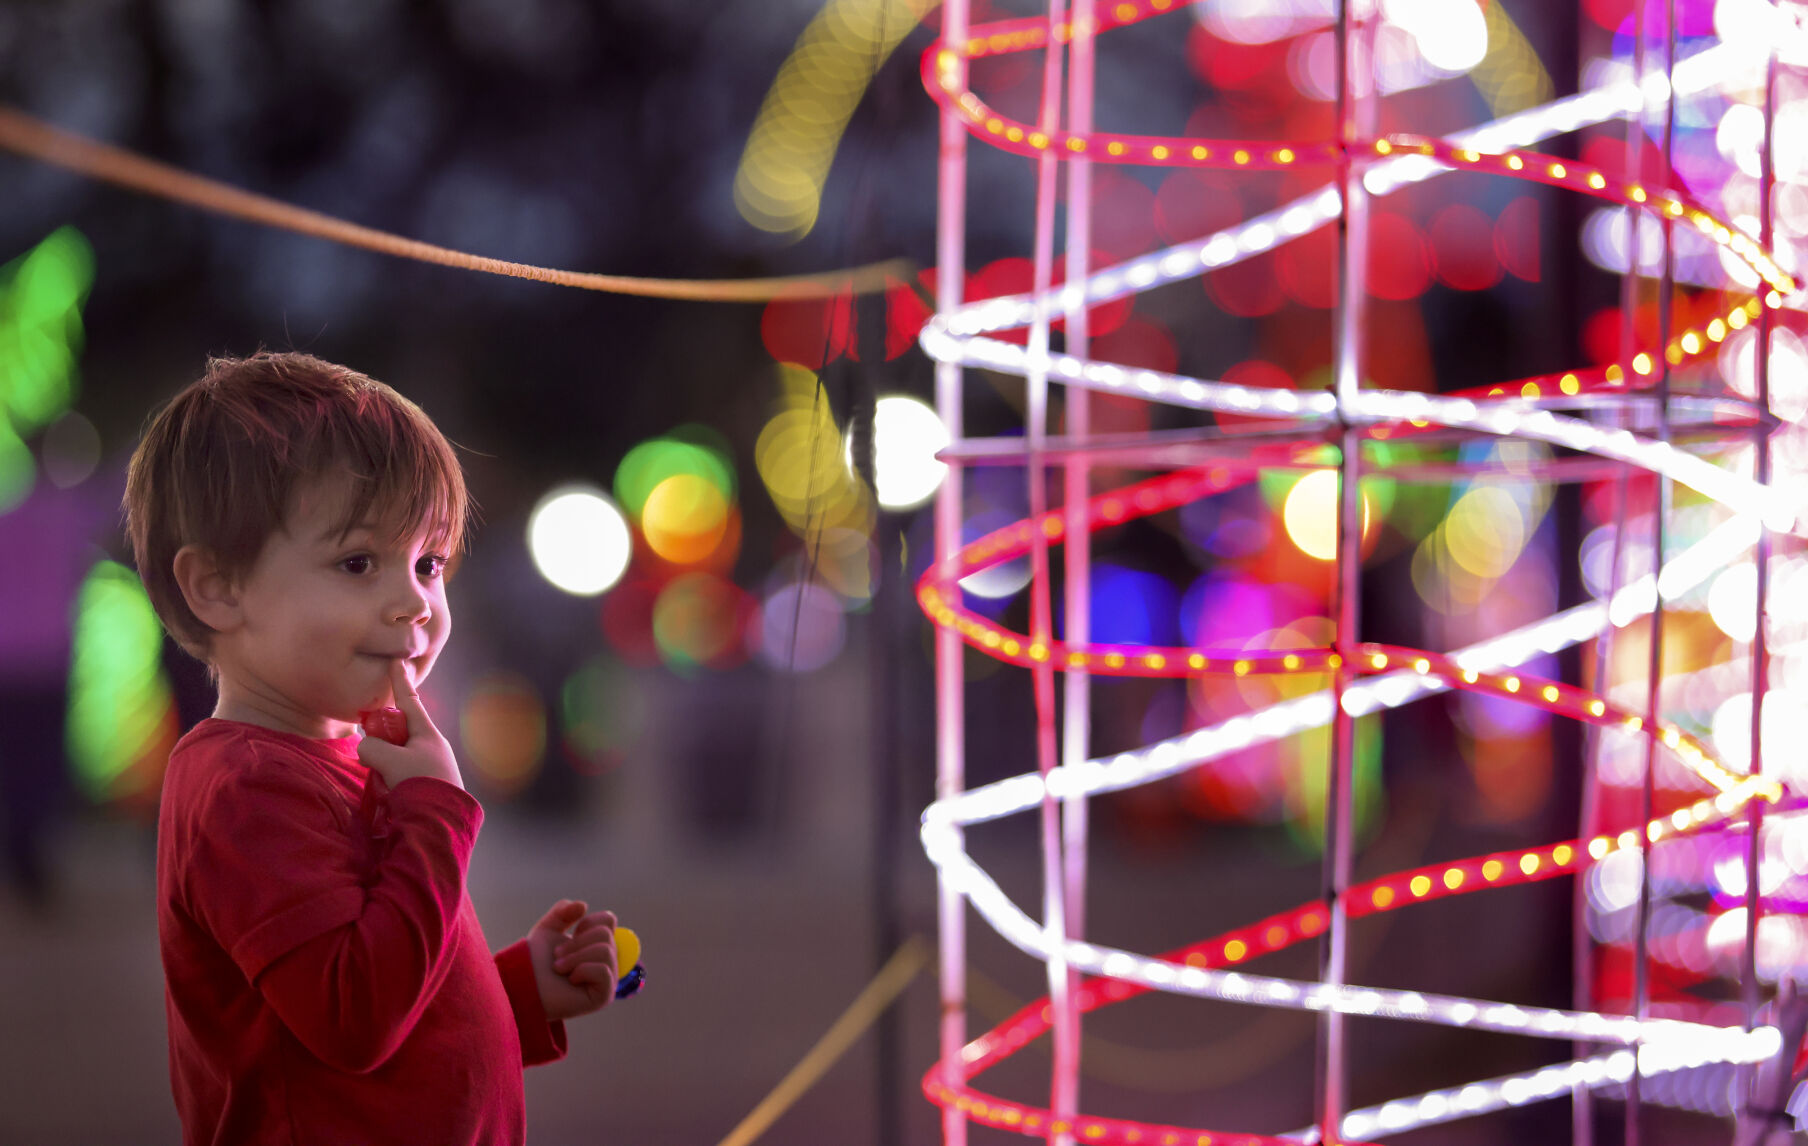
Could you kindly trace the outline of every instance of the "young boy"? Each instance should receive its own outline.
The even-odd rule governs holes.
[[[244,360],[219,359],[154,418],[130,464],[124,508],[136,559],[150,599],[176,641],[208,664],[219,685],[216,711],[177,744],[166,775],[160,810],[157,883],[174,1095],[188,1144],[523,1143],[523,1066],[558,1060],[567,1051],[563,1021],[605,1007],[616,988],[615,916],[570,900],[557,902],[524,939],[491,957],[464,883],[483,809],[464,789],[456,758],[417,697],[451,629],[444,577],[464,545],[468,506],[460,466],[447,442],[420,409],[378,381],[303,354],[260,354]],[[406,716],[405,745],[356,734],[360,712],[392,703]]]

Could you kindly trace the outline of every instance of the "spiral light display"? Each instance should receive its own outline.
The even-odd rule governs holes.
[[[1658,713],[1658,680],[1643,706],[1521,667],[1651,615],[1735,563],[1759,563],[1803,534],[1800,500],[1770,481],[1766,440],[1776,426],[1760,367],[1758,395],[1671,396],[1668,377],[1751,326],[1763,341],[1803,296],[1763,223],[1756,235],[1664,177],[1636,180],[1530,148],[1557,135],[1647,112],[1654,96],[1681,99],[1741,74],[1763,89],[1777,46],[1729,37],[1677,62],[1672,34],[1665,60],[1558,100],[1443,138],[1368,132],[1376,85],[1367,71],[1380,8],[1355,0],[1331,7],[1339,56],[1336,137],[1298,140],[1196,138],[1094,131],[1091,120],[1094,50],[1109,51],[1111,30],[1150,19],[1189,20],[1180,0],[1051,1],[1047,16],[969,26],[966,2],[954,0],[921,64],[925,87],[941,108],[940,309],[920,338],[937,365],[939,411],[954,435],[949,461],[1022,464],[1029,474],[1029,517],[964,543],[959,465],[939,494],[937,560],[916,587],[919,605],[938,631],[939,797],[923,815],[922,845],[941,876],[941,1056],[924,1077],[925,1094],[944,1109],[945,1140],[964,1143],[969,1120],[1055,1141],[1208,1146],[1371,1138],[1606,1087],[1651,1104],[1688,1090],[1657,1083],[1774,1059],[1786,1049],[1756,990],[1758,916],[1803,910],[1777,881],[1758,874],[1766,819],[1787,824],[1803,802],[1787,774],[1767,775],[1755,730],[1750,761],[1729,768],[1706,739]],[[1657,340],[1628,346],[1623,360],[1432,395],[1361,385],[1365,216],[1372,200],[1457,170],[1543,183],[1659,221],[1667,241],[1684,229],[1740,265],[1753,290],[1697,323],[1662,322]],[[1718,509],[1709,535],[1584,604],[1465,648],[1437,651],[1362,641],[1355,611],[1361,580],[1361,442],[1443,432],[1537,441],[1564,452],[1545,477],[1579,457],[1676,484]],[[1584,883],[1633,854],[1647,890],[1662,849],[1725,845],[1744,856],[1743,1023],[1709,1015],[1651,1017],[1642,985],[1628,1013],[1551,1009],[1347,983],[1343,936],[1351,918],[1527,882],[1571,876]],[[1647,795],[1643,826],[1401,871],[1362,883],[1351,880],[1351,720],[1453,689],[1528,704],[1644,744],[1646,777],[1662,769],[1670,787],[1659,815]],[[1169,952],[1148,955],[1087,942],[1079,915],[1086,874],[1086,799],[1203,768],[1240,749],[1333,725],[1323,897]],[[1087,612],[1090,534],[1248,484],[1264,471],[1328,466],[1341,483],[1334,639],[1324,645],[1244,650],[1092,642]],[[1087,1114],[1077,1101],[1079,1015],[1152,990],[1322,1013],[1317,1125],[1283,1134],[1149,1123]],[[1250,387],[1088,358],[1087,308],[1231,266],[1330,225],[1339,227],[1331,390]],[[1324,186],[1216,233],[1094,271],[1086,266],[1092,164],[1277,171],[1310,166],[1336,174]],[[1593,1044],[1598,1052],[1535,1071],[1349,1108],[1342,1015],[1372,1016]],[[1088,759],[1090,676],[1198,677],[1219,680],[1307,673],[1332,684],[1133,751]],[[971,141],[1033,158],[1038,175],[1032,292],[964,304],[965,163]],[[964,785],[962,645],[1033,674],[1037,701],[1037,772],[970,789]],[[965,905],[1017,948],[1047,965],[1049,995],[977,1038],[964,1029]],[[1085,395],[1094,392],[1262,420],[1261,438],[1234,445],[1209,429],[1151,435],[1140,444],[1089,438]],[[1040,920],[1014,902],[964,850],[964,827],[1024,812],[1040,815],[1045,883]],[[1028,400],[1022,439],[984,441],[962,437],[964,367],[1023,376]],[[990,107],[970,86],[971,62],[1026,51],[1044,58],[1041,111],[1033,123]],[[1008,629],[963,602],[962,579],[1027,557],[1032,571],[1029,631]],[[973,1078],[1046,1033],[1054,1044],[1048,1101],[1028,1103],[979,1091]],[[1307,941],[1326,945],[1322,979],[1301,982],[1239,970],[1254,957]],[[1750,473],[1718,463],[1679,433],[1697,418],[1755,443]],[[1158,476],[1102,493],[1092,488],[1088,466],[1103,459]],[[1067,284],[1055,286],[1055,184],[1067,177]],[[1647,908],[1622,942],[1639,962],[1661,958]],[[1053,549],[1065,560],[1065,626],[1057,639],[1049,604]],[[1049,382],[1067,388],[1065,435],[1047,434]],[[1049,507],[1042,474],[1060,470],[1065,504]],[[1761,3],[1738,8],[1750,29],[1778,15]],[[1751,649],[1760,703],[1767,651],[1761,635]],[[1065,715],[1056,729],[1056,673],[1066,691]],[[1050,324],[1065,320],[1065,346],[1051,350]]]

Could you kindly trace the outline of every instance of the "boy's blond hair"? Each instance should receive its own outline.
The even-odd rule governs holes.
[[[426,523],[450,556],[463,552],[470,510],[462,470],[451,446],[421,409],[387,386],[355,371],[306,354],[263,352],[244,359],[211,358],[204,374],[154,416],[130,462],[123,505],[134,556],[150,600],[171,635],[185,650],[206,661],[213,630],[192,613],[174,575],[174,557],[187,544],[209,551],[226,577],[235,580],[250,571],[269,536],[283,528],[297,490],[318,480],[347,483],[340,528],[346,534],[374,513],[384,531],[401,538]]]

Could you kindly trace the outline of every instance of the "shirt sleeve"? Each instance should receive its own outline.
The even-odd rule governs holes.
[[[550,1021],[546,1015],[532,967],[530,950],[524,938],[495,955],[495,962],[515,1017],[523,1054],[523,1066],[530,1066],[559,1061],[566,1056],[568,1045],[565,1024],[561,1021]]]
[[[481,806],[457,786],[424,777],[404,781],[389,795],[392,848],[367,872],[363,838],[349,827],[349,809],[334,804],[340,795],[302,761],[273,759],[232,771],[211,794],[196,849],[194,871],[210,873],[190,889],[196,913],[293,1034],[320,1060],[338,1069],[363,1073],[387,1061],[411,1031],[451,965],[466,870],[482,818]]]

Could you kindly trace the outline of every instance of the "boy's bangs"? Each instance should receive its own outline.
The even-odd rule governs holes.
[[[385,404],[371,403],[356,416],[344,419],[333,418],[317,448],[312,472],[322,479],[348,482],[338,526],[342,536],[365,524],[372,524],[382,541],[394,543],[425,529],[433,545],[450,555],[464,551],[468,506],[462,471],[443,438],[408,415]]]

